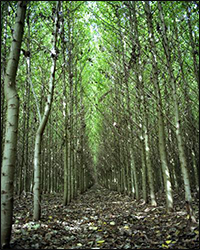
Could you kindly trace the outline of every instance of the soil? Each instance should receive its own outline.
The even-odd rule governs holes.
[[[154,207],[144,203],[142,199],[138,200],[115,191],[111,191],[100,186],[95,185],[83,194],[79,195],[67,206],[62,206],[62,194],[46,194],[42,196],[42,215],[40,221],[33,221],[33,198],[31,194],[21,197],[16,197],[14,205],[14,220],[10,248],[13,249],[134,249],[199,249],[199,198],[195,198],[192,205],[194,218],[187,211],[187,206],[184,201],[184,192],[174,193],[174,211],[167,213],[166,211],[164,194],[156,194],[158,206]]]

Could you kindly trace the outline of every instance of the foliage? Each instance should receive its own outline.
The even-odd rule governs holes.
[[[71,195],[71,201],[96,182],[109,189],[134,198],[138,195],[137,199],[143,198],[147,203],[151,198],[151,180],[157,197],[157,192],[165,190],[159,144],[159,113],[163,120],[163,129],[165,137],[165,145],[172,189],[176,192],[185,188],[184,180],[180,174],[181,162],[180,144],[177,135],[181,136],[192,193],[199,190],[199,81],[199,5],[197,1],[149,1],[149,5],[155,46],[155,51],[150,44],[152,37],[149,31],[149,25],[146,1],[63,1],[59,16],[59,35],[55,55],[57,59],[54,94],[50,117],[43,137],[41,157],[41,194],[61,193],[64,188],[64,165],[68,163],[68,191]],[[15,194],[32,193],[33,187],[34,140],[40,119],[39,113],[43,114],[47,100],[49,79],[51,74],[51,58],[55,52],[51,52],[56,1],[30,1],[28,4],[25,27],[16,85],[20,100],[19,129],[17,148],[17,160],[15,170]],[[8,60],[17,5],[15,1],[1,1],[2,28],[1,61],[2,82],[1,87],[1,134],[4,140],[6,113],[4,90],[5,66]],[[173,239],[163,238],[159,245],[164,248],[173,247]],[[107,239],[93,239],[93,247],[105,247]],[[120,229],[124,235],[131,225],[124,224]],[[157,76],[161,96],[158,98],[155,82]],[[148,156],[151,167],[152,178],[148,179]],[[95,233],[99,229],[98,225],[91,224]],[[178,122],[176,118],[176,100],[179,114]],[[82,247],[84,242],[76,241],[77,247]],[[28,228],[37,230],[38,223]],[[156,56],[156,65],[153,61],[153,52]],[[143,196],[146,189],[147,199]],[[2,140],[2,152],[4,147],[4,141]],[[157,65],[157,73],[153,72]],[[65,149],[68,155],[65,159]],[[114,221],[110,219],[107,223]]]

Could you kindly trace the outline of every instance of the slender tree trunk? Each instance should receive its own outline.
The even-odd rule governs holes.
[[[198,52],[198,48],[199,47],[195,46],[195,43],[193,37],[193,30],[192,28],[190,16],[191,14],[190,12],[191,10],[188,5],[187,10],[187,19],[189,30],[189,35],[191,48],[193,60],[194,72],[196,80],[198,84],[198,88],[199,86],[199,64],[197,60],[197,55],[199,54]]]
[[[1,49],[2,53],[1,62],[1,140],[2,142],[0,146],[1,148],[0,153],[0,157],[1,167],[2,165],[2,160],[4,144],[5,128],[5,96],[4,89],[5,81],[6,63],[7,48],[6,41],[8,36],[7,32],[8,24],[8,7],[9,3],[7,2],[3,2],[5,3],[1,5]]]
[[[34,195],[34,210],[33,217],[36,221],[40,219],[41,209],[40,178],[40,166],[41,146],[41,142],[44,131],[45,128],[47,123],[50,112],[52,102],[53,98],[54,87],[55,75],[56,66],[57,52],[56,48],[58,29],[58,25],[59,19],[58,21],[60,1],[57,1],[56,14],[54,28],[54,32],[52,54],[52,63],[50,79],[49,84],[49,93],[47,97],[47,101],[45,107],[44,113],[41,121],[36,134],[35,146],[34,159],[34,187],[33,191]]]
[[[163,15],[162,7],[161,2],[158,2],[158,6],[162,28],[162,33],[163,43],[165,54],[167,60],[167,64],[173,92],[174,110],[176,129],[176,134],[178,145],[179,157],[181,166],[182,176],[184,181],[185,195],[185,199],[190,203],[192,200],[190,185],[189,175],[188,174],[187,163],[185,154],[184,150],[183,141],[182,136],[183,138],[181,127],[181,122],[180,118],[178,102],[177,98],[176,87],[175,79],[172,68],[171,61],[171,56],[169,50],[169,45],[166,31],[166,27]]]
[[[131,175],[132,191],[131,189],[132,193],[135,193],[135,196],[138,201],[139,197],[139,193],[138,180],[136,168],[134,156],[134,152],[132,146],[131,147],[130,151],[131,150],[130,154],[131,158]]]
[[[149,140],[148,127],[147,114],[145,109],[144,114],[144,119],[145,123],[144,128],[144,133],[145,149],[146,161],[147,169],[147,173],[148,179],[150,190],[151,204],[152,206],[156,206],[157,204],[155,197],[154,182],[152,170],[152,166],[150,156],[150,149]],[[146,110],[146,107],[145,108]]]
[[[160,156],[162,168],[164,182],[166,195],[166,199],[167,209],[168,211],[173,208],[173,199],[171,185],[170,175],[167,160],[167,155],[165,139],[164,125],[164,121],[162,111],[162,102],[159,83],[158,76],[158,72],[159,72],[157,64],[157,56],[155,44],[154,34],[153,29],[153,25],[151,11],[150,7],[149,2],[145,1],[145,8],[147,19],[149,35],[149,42],[151,49],[153,68],[153,81],[155,86],[157,98],[158,119],[158,128],[159,146]]]
[[[62,47],[63,45],[62,51],[64,64],[62,77],[63,83],[63,114],[65,123],[65,127],[64,146],[64,155],[63,153],[64,159],[64,189],[63,204],[64,206],[68,204],[69,200],[68,200],[70,189],[69,191],[68,184],[69,175],[68,171],[69,167],[68,162],[69,157],[68,142],[68,114],[67,95],[66,85],[65,68],[64,68],[66,65],[65,52],[64,31],[65,33],[64,26],[64,17],[62,20],[62,31],[61,35],[62,41]]]
[[[75,66],[75,80],[76,78],[74,85],[75,83],[74,97],[75,95],[75,121],[74,138],[74,199],[77,195],[77,181],[78,173],[77,175],[79,168],[78,170],[77,153],[77,147],[78,129],[78,121],[77,117],[78,109],[78,91],[77,87],[78,83],[77,81],[78,81],[77,69]]]
[[[141,126],[142,132],[142,138],[144,138],[145,159],[146,159],[147,174],[150,191],[151,203],[152,207],[157,205],[155,197],[154,183],[152,170],[153,172],[150,156],[150,146],[149,139],[148,122],[147,109],[147,105],[145,96],[143,79],[142,74],[142,65],[140,60],[136,56],[134,60],[135,62],[135,67],[137,83],[137,89],[139,97],[138,99],[139,103],[140,111],[142,115],[142,128]],[[132,50],[135,51],[134,54],[138,53],[138,57],[140,56],[141,52],[141,48],[138,31],[138,24],[136,16],[135,3],[136,2],[133,2],[134,24],[135,40],[135,44],[132,45]]]
[[[83,90],[82,81],[81,79],[80,94],[80,105],[81,109],[80,126],[81,126],[80,133],[80,193],[83,193],[83,189],[84,175],[83,176],[84,168],[84,157],[83,153],[84,154],[83,150],[84,146],[84,125],[85,127],[84,120],[84,112],[83,95]]]
[[[48,193],[50,194],[52,191],[52,177],[51,179],[52,175],[52,150],[51,146],[52,138],[52,131],[51,126],[49,125],[47,129],[48,129],[48,153],[49,151],[48,156],[48,165],[49,173],[48,177],[49,181]],[[51,112],[49,115],[49,124],[52,124],[51,123]]]
[[[141,152],[141,156],[142,172],[142,190],[143,198],[145,202],[146,204],[148,200],[147,197],[147,172],[146,163],[145,150],[144,141],[144,137],[143,134],[140,142]]]
[[[19,161],[19,171],[17,171],[18,173],[17,172],[18,178],[18,192],[17,192],[19,196],[20,196],[23,190],[23,178],[22,171],[24,167],[25,149],[25,133],[26,135],[25,131],[26,119],[25,120],[26,114],[26,102],[24,99],[23,112],[22,110],[23,116],[23,127],[22,144],[21,161]],[[25,184],[24,186],[24,190],[26,190],[25,188]],[[26,94],[26,91],[25,92]],[[25,95],[24,96],[25,98]]]
[[[16,19],[14,28],[13,37],[10,53],[6,69],[5,80],[5,86],[4,88],[7,105],[7,118],[6,125],[5,144],[3,158],[1,177],[1,243],[2,247],[9,245],[11,234],[12,225],[13,207],[13,191],[14,173],[14,169],[16,162],[16,157],[17,147],[16,149],[17,141],[18,126],[19,104],[19,98],[16,89],[16,77],[18,66],[23,33],[27,1],[19,1],[18,3]]]
[[[189,154],[193,155],[192,156],[193,167],[195,179],[195,183],[197,191],[199,190],[199,181],[197,167],[198,158],[199,150],[199,145],[198,140],[199,136],[198,129],[198,125],[196,125],[196,121],[193,112],[191,103],[191,99],[189,93],[189,91],[190,87],[188,83],[187,76],[184,72],[184,67],[181,50],[180,47],[179,36],[177,27],[176,18],[173,18],[173,23],[175,34],[177,45],[176,43],[178,55],[178,62],[180,67],[182,82],[183,80],[184,96],[186,104],[186,116],[185,114],[186,119],[186,123],[188,123],[188,127],[189,127],[187,132],[188,134],[188,140],[190,141],[191,149],[189,150]],[[188,20],[188,21],[190,29],[190,37],[191,35],[191,25],[189,19]],[[193,38],[191,38],[191,44],[194,46]],[[193,52],[193,59],[195,58],[194,51]],[[196,70],[196,68],[193,69]],[[174,15],[175,17],[175,12]]]

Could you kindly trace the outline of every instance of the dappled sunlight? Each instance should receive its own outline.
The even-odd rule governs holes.
[[[2,167],[1,172],[1,249],[167,249],[199,249],[199,93],[199,1],[17,1],[2,1],[1,6],[1,66],[2,79],[1,90],[1,133],[2,137],[1,154]]]
[[[28,246],[27,238],[32,239],[29,244],[42,248],[47,249],[51,246],[56,249],[62,247],[65,249],[82,248],[83,246],[87,249],[96,248],[112,248],[113,244],[119,248],[128,244],[131,248],[136,244],[141,247],[161,248],[168,241],[172,239],[182,245],[187,234],[189,238],[192,229],[193,234],[193,241],[197,243],[198,235],[197,223],[191,229],[187,227],[188,220],[187,213],[182,207],[180,195],[175,201],[176,210],[170,213],[166,213],[166,209],[164,205],[155,207],[145,203],[142,199],[138,201],[134,200],[127,196],[123,196],[114,191],[110,191],[104,188],[98,186],[92,188],[84,194],[80,196],[77,202],[73,202],[65,209],[60,203],[60,197],[52,194],[52,199],[48,203],[48,197],[43,196],[44,201],[45,211],[40,221],[36,222],[31,220],[31,215],[20,216],[18,208],[19,202],[18,200],[15,209],[16,219],[13,225],[13,239],[20,237],[23,246]],[[24,199],[24,205],[28,210],[30,203]],[[160,204],[160,199],[164,196],[158,198]]]

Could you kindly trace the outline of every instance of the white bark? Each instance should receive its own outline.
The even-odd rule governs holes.
[[[47,101],[45,107],[44,113],[41,121],[36,134],[35,146],[34,161],[34,186],[33,190],[34,198],[34,209],[33,216],[35,220],[39,220],[40,218],[41,212],[41,208],[40,187],[40,164],[41,148],[41,144],[42,138],[48,119],[50,112],[52,102],[53,98],[54,89],[55,75],[57,56],[56,54],[52,54],[52,62],[51,73],[49,83],[49,93],[47,97]],[[54,28],[53,46],[52,51],[56,53],[56,48],[58,29],[58,18],[59,6],[60,4],[58,0],[57,4],[55,21]]]
[[[12,225],[13,207],[13,191],[14,173],[16,157],[17,145],[18,122],[19,106],[19,98],[16,89],[16,85],[15,80],[17,72],[20,54],[21,45],[23,34],[24,23],[27,3],[26,1],[19,1],[18,3],[17,12],[13,35],[13,39],[12,43],[9,57],[6,69],[5,80],[5,96],[7,104],[7,119],[6,123],[5,144],[3,156],[2,168],[1,177],[1,243],[2,247],[9,245],[11,234]]]

